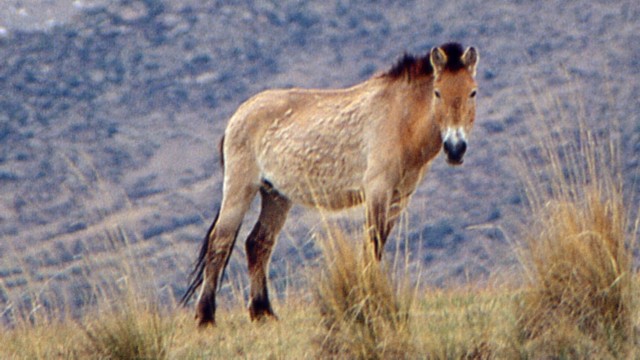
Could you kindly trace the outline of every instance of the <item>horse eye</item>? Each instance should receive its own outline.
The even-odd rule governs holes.
[[[441,99],[441,94],[439,90],[435,90],[434,93],[435,97],[439,99],[440,97]]]
[[[477,92],[476,90],[472,90],[470,94],[470,98],[474,98],[476,96]]]

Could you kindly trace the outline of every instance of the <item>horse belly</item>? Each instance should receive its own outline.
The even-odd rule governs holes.
[[[331,209],[339,209],[356,205],[362,202],[362,185],[367,162],[361,134],[347,133],[347,129],[331,127],[321,128],[315,127],[303,132],[299,129],[283,129],[266,134],[259,157],[259,163],[265,180],[269,182],[281,193],[296,203]]]

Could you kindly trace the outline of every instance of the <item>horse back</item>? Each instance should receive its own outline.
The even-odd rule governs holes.
[[[244,161],[251,161],[259,171],[262,180],[270,183],[280,192],[295,202],[329,208],[340,208],[361,203],[361,191],[368,160],[368,145],[367,128],[375,121],[374,110],[371,106],[374,94],[361,86],[343,90],[305,90],[301,89],[269,90],[256,95],[243,104],[229,122],[225,137],[225,155],[228,162],[231,154],[235,154]]]

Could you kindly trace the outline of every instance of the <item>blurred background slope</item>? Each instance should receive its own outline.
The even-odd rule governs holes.
[[[0,305],[30,286],[48,286],[70,294],[61,298],[80,298],[89,285],[83,266],[89,258],[96,273],[120,255],[113,242],[126,242],[150,271],[153,285],[180,296],[186,286],[186,275],[221,198],[221,170],[216,148],[228,118],[240,103],[261,90],[278,87],[348,87],[388,68],[405,51],[424,54],[433,46],[452,40],[475,46],[480,50],[478,115],[465,166],[451,168],[437,157],[388,247],[388,251],[411,249],[411,260],[422,267],[425,282],[434,285],[471,280],[484,280],[516,262],[507,237],[515,235],[525,201],[514,165],[516,153],[534,145],[529,135],[546,122],[537,120],[557,108],[584,119],[595,132],[612,131],[622,148],[622,164],[631,195],[640,193],[638,169],[640,130],[638,95],[640,91],[640,5],[635,1],[601,2],[488,2],[382,1],[244,1],[240,2],[185,0],[178,1],[144,0],[101,1],[81,0],[4,0],[0,10],[0,280]],[[277,289],[294,282],[292,270],[319,254],[311,233],[324,226],[315,212],[295,207],[274,254],[271,271]],[[244,267],[242,239],[231,261],[232,271]],[[240,235],[245,236],[256,215],[255,205]],[[557,123],[558,129],[575,127],[575,123]],[[357,220],[359,210],[348,214]]]

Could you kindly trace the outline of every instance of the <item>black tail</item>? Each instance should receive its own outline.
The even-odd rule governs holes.
[[[206,263],[206,257],[209,246],[210,236],[218,220],[219,212],[218,212],[208,231],[206,236],[202,244],[198,258],[192,271],[190,275],[190,283],[188,288],[186,292],[181,299],[179,303],[183,306],[187,306],[186,305],[193,296],[196,291],[202,284],[204,280],[204,271]]]
[[[224,135],[223,135],[219,143],[220,165],[221,163],[222,168],[224,169],[225,162],[224,161],[224,142],[225,138]]]
[[[218,212],[207,233],[202,245],[198,258],[190,275],[190,283],[186,292],[180,300],[180,305],[185,306],[193,296],[198,288],[201,286],[204,280],[204,273],[206,262],[206,257],[212,232],[217,224],[220,212]],[[223,170],[224,168],[224,154],[223,150],[224,146],[224,136],[222,136],[219,145],[220,160]],[[223,276],[227,265],[229,261],[230,253],[228,253],[225,265],[222,271],[222,278]],[[236,238],[238,233],[236,232]],[[235,237],[234,242],[235,244]]]

